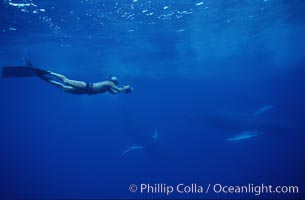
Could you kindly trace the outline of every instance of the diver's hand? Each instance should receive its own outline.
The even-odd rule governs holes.
[[[127,85],[123,87],[125,93],[128,93],[126,94],[133,92],[133,88],[129,85]]]

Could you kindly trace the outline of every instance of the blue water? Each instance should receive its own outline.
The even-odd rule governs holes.
[[[135,89],[132,94],[71,95],[35,77],[27,78],[0,79],[1,100],[0,126],[0,199],[20,199],[134,198],[305,198],[305,125],[305,96],[304,92],[305,56],[305,2],[301,0],[167,0],[64,0],[1,0],[0,5],[0,66],[17,66],[24,65],[23,57],[29,58],[34,66],[63,74],[72,79],[100,82],[112,75],[119,77],[120,85],[129,84]],[[174,193],[169,195],[157,193],[151,194],[129,191],[129,184],[149,184],[171,185],[196,183],[206,189],[209,184],[236,185],[263,184],[277,186],[299,186],[299,194],[228,194],[211,192],[200,194],[190,193],[186,194]],[[134,145],[140,147],[123,154],[125,150]]]

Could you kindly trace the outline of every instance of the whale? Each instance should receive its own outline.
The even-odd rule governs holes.
[[[249,113],[236,111],[229,111],[225,110],[205,112],[201,116],[189,117],[187,118],[194,123],[202,123],[210,125],[219,129],[232,136],[226,137],[226,141],[230,142],[243,141],[255,138],[263,135],[270,134],[276,135],[281,134],[290,134],[305,133],[305,127],[302,125],[305,124],[304,112],[299,109],[295,113],[296,109],[290,108],[286,108],[286,110],[272,104],[265,104],[254,111]]]

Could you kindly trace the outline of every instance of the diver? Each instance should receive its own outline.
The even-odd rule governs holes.
[[[69,79],[63,75],[49,71],[47,71],[47,72],[40,75],[38,77],[50,83],[59,88],[65,92],[71,93],[74,94],[86,94],[90,95],[108,92],[112,94],[116,94],[124,92],[128,94],[132,92],[133,88],[128,85],[127,85],[123,87],[118,87],[119,82],[117,78],[113,76],[108,80],[103,81],[94,83],[90,82],[81,81],[73,80]],[[63,83],[56,81],[53,80],[51,76],[55,77],[62,81]]]
[[[69,79],[63,75],[49,71],[43,70],[29,66],[24,67],[4,67],[2,71],[2,78],[17,77],[30,77],[35,76],[40,78],[44,80],[62,90],[69,93],[76,94],[86,94],[90,95],[108,92],[112,94],[125,93],[131,93],[134,89],[129,85],[127,85],[122,87],[118,87],[119,82],[117,78],[113,76],[108,80],[103,81],[94,83],[90,82],[73,80]],[[60,80],[56,82],[53,78]]]

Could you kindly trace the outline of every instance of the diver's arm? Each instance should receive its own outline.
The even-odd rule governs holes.
[[[118,87],[114,84],[112,83],[111,82],[109,92],[113,94],[117,94],[123,92],[129,93],[133,90],[129,85],[122,87]]]
[[[111,88],[109,89],[109,93],[113,94],[117,94],[121,92],[115,90]]]

